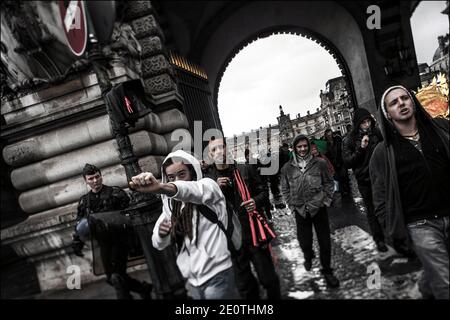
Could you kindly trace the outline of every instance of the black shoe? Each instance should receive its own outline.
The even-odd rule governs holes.
[[[312,267],[312,260],[305,260],[304,263],[304,267],[306,271],[310,271]]]
[[[324,276],[326,282],[328,286],[334,288],[339,287],[340,283],[338,279],[331,273],[325,273]]]
[[[152,298],[151,293],[153,289],[153,287],[151,284],[144,282],[143,281],[141,290],[139,293],[140,297],[144,300],[151,300]]]
[[[110,278],[107,282],[113,286],[116,292],[116,296],[118,300],[132,300],[133,298],[128,289],[126,285],[125,280],[123,276],[116,273],[113,273],[110,277]]]
[[[383,241],[380,241],[376,243],[376,244],[378,251],[382,252],[386,252],[388,251],[388,247],[386,245]]]

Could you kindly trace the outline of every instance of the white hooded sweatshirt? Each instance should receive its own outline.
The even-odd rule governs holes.
[[[231,256],[227,246],[227,239],[223,231],[215,224],[211,222],[198,212],[197,206],[194,206],[192,223],[193,227],[193,237],[191,241],[186,235],[184,242],[177,258],[177,264],[183,276],[194,286],[200,286],[217,274],[231,267],[232,265]],[[172,198],[182,202],[182,209],[186,203],[202,204],[207,206],[217,214],[220,221],[226,226],[228,221],[225,198],[220,188],[216,182],[209,178],[202,178],[202,173],[199,161],[189,154],[181,150],[178,150],[168,155],[163,162],[164,163],[170,158],[176,157],[182,159],[188,163],[192,164],[197,176],[197,181],[180,181],[170,182],[176,185],[178,191]],[[156,223],[153,231],[152,240],[153,245],[157,250],[162,250],[170,244],[171,236],[160,237],[159,232],[159,226],[164,219],[171,220],[172,213],[170,209],[169,204],[171,197],[162,194],[163,211]],[[167,183],[168,179],[164,172],[162,172],[162,182]],[[197,219],[199,218],[198,231],[197,235]],[[198,236],[197,246],[195,244]]]

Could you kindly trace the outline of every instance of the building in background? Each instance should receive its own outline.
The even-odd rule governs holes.
[[[310,137],[319,138],[323,136],[325,130],[329,128],[335,131],[339,131],[342,135],[346,133],[346,126],[352,123],[353,111],[353,106],[349,97],[344,77],[337,77],[327,81],[325,91],[320,91],[321,105],[313,114],[309,110],[306,115],[302,117],[299,112],[294,119],[291,119],[289,114],[284,113],[280,105],[280,116],[277,118],[280,129],[280,143],[290,143],[294,136],[300,134],[304,134]]]
[[[417,66],[419,67],[420,79],[422,87],[430,84],[437,75],[441,73],[445,75],[448,80],[449,72],[449,48],[450,38],[449,33],[437,37],[438,46],[434,53],[432,62],[429,66],[427,63],[421,63]],[[440,13],[444,14],[449,15],[449,1],[446,1],[446,8]]]
[[[280,114],[277,118],[277,124],[259,128],[228,138],[227,143],[231,148],[234,158],[238,160],[243,160],[245,148],[249,148],[252,156],[261,156],[269,152],[277,152],[281,144],[286,143],[290,144],[295,135],[304,134],[311,138],[321,138],[324,134],[325,130],[329,128],[333,131],[340,131],[341,135],[347,134],[346,125],[352,124],[353,112],[353,107],[346,86],[345,78],[341,76],[327,81],[325,91],[321,90],[320,94],[321,104],[313,114],[308,110],[306,115],[302,116],[298,113],[292,120],[290,114],[285,114],[281,105],[279,107]]]

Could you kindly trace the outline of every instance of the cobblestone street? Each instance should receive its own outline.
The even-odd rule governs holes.
[[[332,261],[335,274],[340,281],[340,287],[336,289],[327,288],[325,281],[320,272],[319,250],[315,236],[314,247],[316,257],[313,261],[312,271],[308,272],[303,267],[304,258],[297,239],[295,219],[289,209],[279,209],[273,212],[273,224],[277,234],[277,238],[273,243],[273,254],[277,270],[280,277],[282,294],[283,299],[417,299],[421,297],[417,289],[416,283],[421,273],[419,264],[415,261],[410,261],[396,255],[390,247],[388,253],[379,254],[369,233],[366,219],[364,206],[357,190],[353,188],[353,197],[342,200],[341,208],[328,208],[330,222],[332,246]],[[114,289],[101,280],[93,283],[82,286],[82,290],[66,290],[42,293],[33,298],[39,299],[115,299]],[[129,273],[138,280],[150,282],[147,270],[142,265],[139,270]],[[379,283],[375,283],[376,273],[380,276]]]
[[[367,224],[364,219],[364,209],[359,208],[357,200],[355,206],[350,199],[346,201],[341,209],[331,208],[329,213],[332,236],[332,258],[335,274],[341,283],[338,289],[328,289],[320,272],[319,251],[316,238],[313,245],[317,257],[313,260],[313,269],[308,273],[303,266],[303,255],[297,240],[295,219],[288,209],[277,210],[274,215],[274,224],[277,231],[279,244],[274,246],[273,250],[276,257],[278,270],[282,284],[282,294],[284,299],[418,299],[420,295],[415,284],[420,274],[420,266],[416,261],[410,262],[403,258],[397,256],[392,249],[382,255],[377,252],[375,244],[367,230]],[[378,287],[372,280],[377,272],[380,276],[380,282]]]

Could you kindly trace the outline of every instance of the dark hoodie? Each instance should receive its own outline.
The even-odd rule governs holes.
[[[343,148],[342,153],[344,165],[348,168],[352,168],[356,179],[360,185],[370,185],[369,165],[370,159],[376,146],[382,139],[381,133],[375,126],[375,120],[369,112],[369,111],[363,108],[359,108],[355,110],[353,122],[353,128],[352,130],[343,141]],[[360,125],[367,117],[372,120],[371,126],[365,133],[360,129]],[[362,139],[366,133],[369,137],[369,145],[365,148],[361,148],[361,143]]]
[[[449,137],[449,124],[447,119],[432,119],[424,109],[413,94],[403,87],[397,86],[386,90],[382,97],[380,107],[378,111],[380,129],[384,139],[375,149],[370,164],[370,173],[373,191],[373,197],[375,213],[385,227],[387,239],[397,251],[408,250],[411,246],[409,235],[406,227],[407,223],[424,217],[448,214],[448,209],[440,210],[449,206],[446,194],[448,189]],[[417,120],[423,148],[423,154],[416,150],[409,142],[399,135],[391,121],[386,118],[386,112],[384,101],[386,94],[394,89],[403,89],[408,93],[414,102],[415,114]],[[418,216],[420,210],[426,216]],[[425,205],[430,206],[424,210]]]

